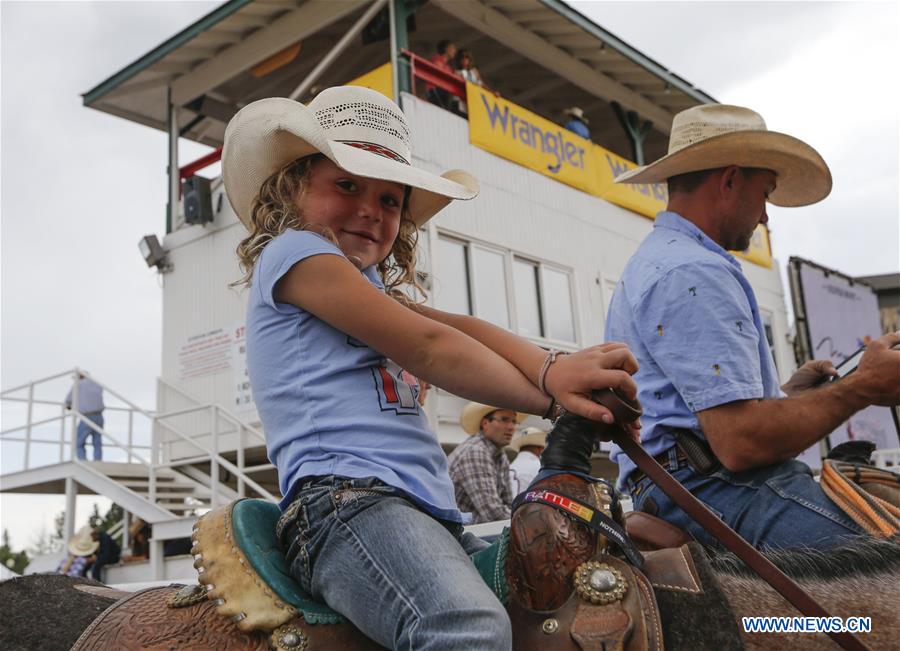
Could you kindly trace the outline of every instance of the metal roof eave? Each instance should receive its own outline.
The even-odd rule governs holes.
[[[646,69],[662,79],[673,87],[703,104],[718,103],[716,99],[691,84],[668,70],[660,64],[629,45],[610,32],[597,25],[594,21],[561,0],[538,0],[545,6],[555,11],[611,47],[623,56]]]
[[[109,92],[149,67],[203,32],[236,12],[254,0],[230,0],[201,18],[153,50],[99,84],[82,95],[84,106],[90,106]]]

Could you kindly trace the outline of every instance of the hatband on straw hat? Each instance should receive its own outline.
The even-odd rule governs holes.
[[[467,434],[472,435],[479,431],[482,419],[493,411],[504,410],[503,408],[486,405],[474,402],[469,402],[464,408],[461,413],[460,420],[460,425]],[[528,416],[528,414],[516,412],[516,421],[521,424]]]
[[[588,118],[585,116],[583,111],[580,107],[575,106],[564,109],[563,114],[571,116],[579,120],[587,125],[589,122]]]
[[[616,178],[615,183],[655,183],[685,173],[731,166],[768,169],[776,173],[776,187],[767,200],[771,203],[780,206],[802,206],[815,203],[825,198],[831,191],[832,179],[829,168],[819,153],[806,143],[792,136],[768,130],[762,116],[747,108],[721,104],[706,104],[687,109],[675,115],[670,136],[668,154],[651,164],[627,171]]]
[[[520,435],[514,437],[509,446],[514,450],[519,451],[524,447],[531,446],[542,447],[546,447],[546,440],[548,433],[540,428],[530,427],[523,430]]]
[[[226,128],[222,156],[222,165],[225,190],[232,207],[245,226],[249,226],[252,205],[264,181],[292,161],[318,153],[322,154],[350,174],[400,183],[411,188],[408,207],[411,218],[419,227],[454,199],[472,199],[478,194],[479,184],[473,176],[462,170],[451,170],[439,176],[411,165],[410,132],[405,118],[398,105],[382,94],[367,88],[344,86],[325,89],[307,105],[285,98],[273,97],[252,102],[235,114]]]
[[[80,528],[68,543],[68,549],[70,553],[76,556],[89,556],[95,552],[99,546],[99,541],[94,541],[92,537],[92,528],[88,525],[83,526],[85,527]]]

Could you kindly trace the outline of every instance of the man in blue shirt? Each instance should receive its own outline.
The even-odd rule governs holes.
[[[80,372],[77,379],[78,393],[78,400],[77,411],[101,429],[104,425],[103,411],[104,407],[102,387],[84,374]],[[86,460],[86,444],[88,437],[91,437],[93,452],[93,460],[97,461],[102,460],[102,434],[83,420],[79,420],[77,427],[77,438],[76,455],[79,460]],[[71,410],[73,389],[70,389],[65,399],[65,406]]]
[[[857,411],[872,404],[889,405],[900,403],[900,350],[890,350],[900,342],[900,334],[887,335],[871,343],[856,373],[838,382],[816,387],[836,371],[828,361],[807,362],[781,389],[752,288],[729,250],[745,250],[757,225],[767,223],[766,202],[784,206],[803,206],[822,200],[832,189],[829,167],[814,149],[790,136],[768,131],[761,116],[745,108],[706,104],[682,112],[674,118],[668,154],[651,165],[629,171],[615,180],[629,183],[668,182],[668,209],[657,216],[655,226],[626,266],[609,307],[605,340],[626,342],[641,365],[635,376],[643,409],[642,445],[697,497],[753,545],[760,547],[829,546],[864,531],[833,503],[814,480],[808,466],[793,459]],[[619,465],[619,487],[630,491],[636,509],[658,516],[684,529],[705,544],[713,539],[664,495],[617,447],[611,456]]]
[[[591,139],[589,127],[588,128],[589,121],[581,108],[574,106],[564,110],[563,112],[569,119],[564,128],[587,140]]]

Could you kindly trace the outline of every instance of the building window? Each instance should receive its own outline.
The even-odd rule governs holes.
[[[506,285],[506,272],[505,257],[503,253],[475,245],[470,245],[473,267],[473,286],[475,315],[482,319],[505,329],[509,329],[510,325]]]
[[[547,329],[546,337],[553,340],[569,342],[575,342],[575,332],[572,299],[569,273],[544,266],[542,268],[543,302],[545,306]]]
[[[432,292],[436,308],[449,312],[474,315],[484,320],[529,338],[564,344],[577,344],[574,300],[572,290],[572,275],[570,271],[516,255],[512,252],[497,249],[441,234],[437,237]]]
[[[776,371],[778,371],[778,367],[774,337],[773,322],[772,314],[766,311],[761,310],[760,313],[762,323],[764,328],[764,332],[770,351],[771,355],[776,367]]]
[[[516,310],[518,333],[525,336],[534,337],[542,337],[544,332],[540,297],[539,264],[515,258],[513,264],[513,277],[515,292]]]
[[[469,269],[466,243],[453,239],[441,236],[437,238],[436,265],[434,274],[433,293],[435,305],[438,309],[448,312],[460,314],[472,314],[469,290]]]

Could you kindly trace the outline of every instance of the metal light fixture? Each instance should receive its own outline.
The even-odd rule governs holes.
[[[156,235],[151,234],[143,237],[138,244],[139,249],[148,267],[157,267],[158,271],[162,273],[172,270],[172,266],[167,262],[166,253],[162,247]]]

